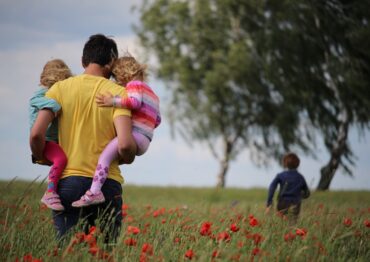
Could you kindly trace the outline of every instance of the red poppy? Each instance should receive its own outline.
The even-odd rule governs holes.
[[[224,231],[225,232],[221,232],[217,235],[217,239],[218,241],[222,241],[229,242],[231,239],[231,237],[229,233]]]
[[[149,260],[146,253],[141,253],[140,255],[139,262],[145,262],[149,261]]]
[[[249,215],[249,225],[253,227],[257,226],[259,224],[257,219],[252,215]]]
[[[86,243],[88,243],[90,246],[95,245],[96,245],[96,241],[97,241],[95,237],[91,234],[87,234],[89,235],[86,235],[84,239]]]
[[[99,248],[96,246],[92,246],[94,247],[90,247],[88,252],[94,256],[99,252]]]
[[[75,240],[76,238],[77,243],[82,243],[85,239],[87,235],[85,233],[81,232],[77,232],[75,235]]]
[[[200,234],[203,236],[207,236],[211,234],[212,233],[211,231],[211,227],[212,223],[208,222],[204,222],[201,226],[200,230]]]
[[[370,220],[366,219],[364,222],[364,225],[369,228],[370,226]]]
[[[125,239],[124,243],[128,246],[136,246],[137,242],[136,240],[132,238],[127,238],[129,239]]]
[[[145,254],[152,255],[153,253],[153,246],[147,243],[144,243],[141,250],[142,253],[147,253]]]
[[[352,224],[352,220],[349,218],[345,218],[343,222],[344,225],[347,226],[351,226]]]
[[[219,258],[220,256],[220,251],[216,250],[215,249],[212,253],[212,258]]]
[[[252,255],[255,256],[260,254],[261,253],[261,249],[257,248],[254,248],[252,251]]]
[[[140,229],[138,227],[132,226],[128,226],[127,229],[127,233],[132,234],[134,234],[135,235],[140,233]]]
[[[190,249],[186,251],[185,256],[186,258],[191,259],[193,258],[195,254],[194,253],[192,249]]]
[[[180,244],[181,240],[179,237],[175,237],[177,238],[174,238],[174,243],[178,244],[179,242]]]
[[[157,216],[161,215],[165,214],[165,208],[163,208],[153,211],[153,217],[159,217]]]
[[[33,256],[29,253],[30,254],[25,254],[27,255],[23,256],[23,262],[43,262],[41,261],[43,260],[39,259],[32,257]],[[18,260],[17,258],[16,260]]]
[[[230,230],[233,232],[238,232],[240,228],[235,224],[237,223],[233,223],[232,225],[231,223]]]
[[[89,229],[89,234],[94,234],[97,230],[95,226],[91,226]]]
[[[254,235],[253,233],[253,238],[255,245],[256,245],[260,244],[263,240],[263,236],[260,234],[259,233],[255,233]]]
[[[306,236],[307,232],[307,230],[303,228],[297,228],[296,231],[296,235],[303,237]]]
[[[291,232],[288,233],[284,235],[284,240],[287,242],[294,240],[296,235]]]

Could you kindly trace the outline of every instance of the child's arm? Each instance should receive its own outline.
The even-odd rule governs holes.
[[[106,93],[105,95],[101,94],[97,94],[96,97],[96,101],[98,105],[98,106],[107,107],[111,107],[124,108],[134,110],[141,108],[143,96],[142,93],[142,89],[141,85],[136,84],[132,84],[131,82],[127,85],[126,89],[128,97],[124,98],[119,96],[114,96],[110,93]]]
[[[278,184],[279,184],[280,181],[279,176],[276,176],[272,182],[271,183],[269,187],[267,203],[267,207],[271,206],[272,204],[274,194]]]
[[[303,184],[302,193],[301,195],[303,199],[305,199],[309,197],[310,195],[310,191],[304,178],[303,179]]]

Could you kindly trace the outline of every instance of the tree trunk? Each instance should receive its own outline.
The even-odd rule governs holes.
[[[321,175],[317,190],[328,190],[331,182],[339,165],[341,162],[341,158],[346,149],[346,145],[347,141],[349,125],[349,116],[348,111],[345,106],[342,100],[337,86],[331,74],[327,70],[326,75],[324,73],[324,78],[326,79],[328,88],[332,90],[334,96],[337,101],[339,108],[339,114],[338,118],[339,126],[336,140],[332,144],[330,152],[331,152],[331,156],[329,162],[325,166],[321,168]],[[329,65],[329,57],[326,53],[326,60]]]
[[[331,182],[339,165],[341,161],[342,156],[345,151],[348,134],[349,125],[348,114],[346,109],[342,107],[342,115],[338,132],[337,140],[333,144],[331,151],[331,156],[329,162],[325,166],[321,168],[321,175],[317,190],[321,190],[323,191],[328,190]]]
[[[225,187],[226,175],[228,171],[229,167],[230,158],[233,145],[233,143],[229,141],[224,141],[224,147],[223,158],[220,162],[220,169],[219,173],[217,177],[217,187],[219,188],[223,188]]]

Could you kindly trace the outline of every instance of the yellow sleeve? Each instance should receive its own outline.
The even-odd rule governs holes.
[[[126,116],[131,117],[131,111],[127,109],[117,108],[114,111],[113,115],[113,119],[118,116]]]
[[[61,105],[61,99],[59,91],[59,86],[57,82],[56,84],[55,84],[46,92],[45,97],[53,99],[58,103]]]

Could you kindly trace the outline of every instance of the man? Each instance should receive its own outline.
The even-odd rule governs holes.
[[[77,224],[80,218],[85,218],[88,226],[94,225],[97,216],[103,216],[100,226],[106,233],[106,241],[114,241],[118,235],[121,224],[122,188],[123,178],[118,167],[118,159],[112,163],[109,169],[109,175],[102,188],[103,193],[106,200],[103,204],[88,207],[81,209],[73,208],[70,204],[78,199],[89,189],[98,159],[105,146],[117,135],[118,141],[118,156],[123,163],[131,164],[135,157],[136,145],[131,134],[131,112],[125,109],[107,108],[98,107],[95,101],[95,96],[99,93],[109,92],[115,95],[127,96],[125,89],[108,80],[111,74],[111,67],[118,54],[116,43],[112,40],[101,34],[90,36],[83,49],[82,64],[85,70],[82,74],[57,83],[51,87],[45,96],[55,100],[61,107],[59,114],[59,143],[68,158],[68,162],[58,186],[58,193],[65,210],[60,212],[53,211],[53,218],[58,237],[62,237],[70,229]],[[45,131],[55,116],[52,111],[45,109],[40,111],[31,132],[30,139],[30,144],[33,156],[37,159],[43,159],[43,152],[45,141]]]

